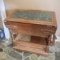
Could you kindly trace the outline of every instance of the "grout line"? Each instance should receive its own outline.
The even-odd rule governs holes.
[[[24,60],[24,52],[22,52],[22,60]]]
[[[23,54],[16,51],[15,52],[17,53],[21,55]]]

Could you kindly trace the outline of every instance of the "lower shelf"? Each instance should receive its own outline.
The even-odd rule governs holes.
[[[12,47],[17,50],[20,50],[28,52],[34,53],[46,56],[48,56],[49,50],[48,51],[49,47],[46,45],[42,45],[34,43],[28,42],[18,40],[14,42],[13,43],[14,46]]]

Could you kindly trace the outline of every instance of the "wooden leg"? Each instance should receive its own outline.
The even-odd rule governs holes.
[[[49,37],[49,45],[53,46],[55,43],[56,36],[54,35],[53,34],[53,38],[51,34]]]
[[[11,29],[9,29],[10,31],[10,35],[12,39],[13,40],[14,40],[13,33]]]
[[[44,39],[46,40],[46,46],[45,51],[48,52],[49,52],[49,37]]]
[[[46,46],[45,50],[48,54],[49,50],[49,46]]]
[[[13,32],[10,28],[10,34],[13,41],[18,40],[19,34],[15,33],[13,33]]]
[[[53,39],[53,46],[55,43],[56,36],[54,34]]]

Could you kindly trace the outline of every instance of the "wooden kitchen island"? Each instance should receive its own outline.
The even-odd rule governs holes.
[[[12,14],[7,17],[4,22],[7,28],[9,28],[13,42],[13,48],[17,50],[20,50],[33,53],[40,54],[46,56],[48,56],[49,52],[49,45],[54,45],[56,37],[55,34],[57,29],[57,25],[56,20],[55,13],[51,11],[47,11],[33,10],[15,10]],[[30,42],[24,41],[19,40],[18,38],[20,37],[19,34],[26,34],[31,36],[31,38]]]

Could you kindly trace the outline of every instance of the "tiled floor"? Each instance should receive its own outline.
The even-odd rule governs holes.
[[[17,50],[12,49],[12,45],[10,40],[6,40],[4,41],[0,41],[0,46],[2,43],[3,52],[0,52],[0,60],[60,60],[60,42],[56,42],[54,46],[51,47],[50,45],[50,53],[48,57],[43,56],[35,54],[25,52],[19,51],[15,51]]]
[[[5,59],[5,60],[55,60],[55,53],[50,53],[48,57],[42,56],[41,55],[33,54],[32,53],[27,53],[27,52],[21,52],[22,51],[18,52],[18,51],[16,51],[9,47],[4,50],[4,52],[1,52],[1,54],[0,54],[0,60]],[[8,50],[6,51],[6,50]],[[7,52],[8,51],[8,52]]]

